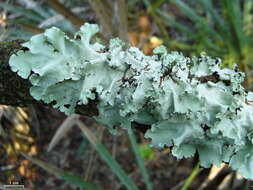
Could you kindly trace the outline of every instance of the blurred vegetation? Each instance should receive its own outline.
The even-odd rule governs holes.
[[[252,31],[253,25],[253,16],[252,12],[253,4],[252,0],[222,0],[218,1],[210,0],[195,0],[188,4],[181,0],[171,0],[170,6],[174,7],[175,11],[169,11],[157,8],[155,12],[168,23],[168,25],[175,29],[173,32],[177,33],[176,39],[182,43],[185,43],[191,45],[188,47],[178,47],[183,51],[189,52],[189,54],[196,55],[204,51],[209,55],[222,58],[225,66],[233,67],[234,62],[240,65],[239,66],[240,70],[246,73],[248,77],[248,79],[244,86],[248,87],[252,81],[250,70],[253,65],[253,56],[251,52],[251,48],[253,45],[253,35]],[[176,44],[170,48],[172,48],[178,49]]]
[[[0,105],[0,189],[5,184],[15,180],[31,188],[50,189],[74,189],[78,187],[82,189],[127,189],[131,190],[146,189],[199,190],[229,189],[234,190],[248,189],[252,183],[244,179],[237,173],[230,171],[225,164],[219,168],[203,169],[198,167],[197,158],[177,161],[171,157],[169,147],[162,150],[154,150],[148,146],[147,141],[133,130],[124,131],[114,136],[103,131],[103,127],[84,117],[73,115],[66,118],[61,113],[41,107],[15,108]],[[84,22],[99,23],[103,31],[97,36],[106,42],[112,37],[119,37],[126,42],[141,49],[145,54],[152,54],[152,50],[163,43],[172,51],[180,51],[187,55],[198,55],[204,51],[210,56],[219,57],[223,60],[224,66],[233,67],[234,62],[238,64],[240,70],[246,73],[247,79],[243,86],[252,90],[252,74],[253,58],[251,52],[253,45],[252,31],[253,27],[253,0],[247,0],[127,0],[8,0],[0,2],[0,41],[19,39],[27,40],[33,35],[43,32],[47,28],[54,26],[59,27],[71,37]],[[79,127],[82,133],[69,131],[75,126]],[[54,126],[58,126],[55,133]],[[64,139],[64,143],[57,145]],[[59,182],[58,177],[64,180]],[[44,169],[47,173],[40,169]]]

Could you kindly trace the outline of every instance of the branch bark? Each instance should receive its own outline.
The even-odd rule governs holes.
[[[17,106],[23,106],[29,104],[38,103],[30,96],[29,91],[29,87],[30,89],[31,85],[28,80],[23,79],[19,77],[16,73],[12,72],[10,68],[8,63],[9,61],[9,57],[14,53],[21,49],[22,49],[21,44],[24,41],[16,40],[18,41],[13,41],[1,42],[0,45],[0,99],[0,104],[10,105]]]
[[[38,104],[46,106],[51,106],[53,105],[48,105],[41,101],[37,101],[30,95],[29,91],[31,84],[29,80],[19,77],[16,72],[12,72],[9,66],[9,59],[11,55],[19,50],[24,50],[26,49],[20,45],[25,41],[19,40],[14,41],[0,42],[0,104],[15,106],[25,106],[33,104]],[[81,106],[77,106],[76,113],[92,117],[93,116],[98,115],[98,111],[96,107],[96,101],[90,101],[89,105]],[[139,131],[145,133],[146,130],[150,128],[150,126],[137,123],[134,122],[133,125]]]
[[[19,50],[24,50],[26,49],[20,45],[25,41],[17,40],[15,41],[0,42],[0,104],[16,106],[26,106],[32,104],[39,104],[46,105],[46,104],[40,101],[35,100],[34,98],[30,96],[29,90],[31,86],[31,84],[28,79],[24,79],[20,77],[14,72],[12,72],[9,66],[9,60],[10,56]],[[95,102],[91,102],[91,103],[85,106],[81,106],[77,107],[76,112],[80,114],[89,116],[93,116],[98,114],[96,107],[96,103]]]

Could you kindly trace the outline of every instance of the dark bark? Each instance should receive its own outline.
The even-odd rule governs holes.
[[[20,40],[16,40],[18,41],[14,41],[0,42],[0,104],[16,106],[26,106],[32,104],[40,104],[45,105],[43,102],[35,100],[30,95],[29,90],[31,86],[31,84],[28,79],[24,79],[20,77],[14,72],[12,72],[9,66],[9,60],[10,56],[19,50],[21,50],[25,48],[20,45],[24,42]],[[95,102],[91,102],[91,103],[85,106],[81,106],[77,107],[76,112],[83,115],[92,116],[97,115],[96,103]]]
[[[21,45],[22,41],[11,41],[9,42],[1,42],[0,45],[0,104],[10,105],[17,106],[23,106],[25,105],[37,103],[34,99],[30,96],[29,89],[31,86],[30,82],[27,80],[23,79],[13,72],[11,70],[8,63],[9,61],[9,57],[14,53],[22,49]]]

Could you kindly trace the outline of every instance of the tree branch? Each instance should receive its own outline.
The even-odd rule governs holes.
[[[29,80],[21,78],[21,77],[17,75],[17,73],[11,71],[10,67],[9,66],[9,60],[10,56],[19,50],[24,50],[26,49],[20,45],[25,41],[19,40],[14,41],[0,42],[0,104],[16,106],[26,106],[30,104],[38,104],[47,105],[41,101],[39,101],[35,100],[32,96],[30,96],[29,90],[31,86],[31,84]],[[95,102],[92,102],[86,106],[78,106],[76,110],[77,113],[89,116],[92,116],[97,115],[97,110],[95,104]]]
[[[73,13],[67,8],[62,4],[56,0],[47,0],[47,2],[50,6],[51,7],[59,13],[61,14],[68,20],[77,27],[80,27],[84,22],[85,21]]]

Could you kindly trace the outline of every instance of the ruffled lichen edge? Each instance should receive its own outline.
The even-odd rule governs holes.
[[[244,74],[238,71],[220,67],[221,59],[214,59],[204,54],[197,57],[188,58],[177,52],[168,53],[164,45],[156,48],[153,56],[146,56],[138,48],[126,46],[122,41],[116,38],[111,40],[108,46],[104,46],[96,39],[91,38],[100,30],[97,25],[85,23],[76,34],[74,39],[70,39],[60,30],[54,27],[47,30],[42,34],[36,35],[23,45],[27,50],[21,50],[11,56],[9,63],[11,69],[21,77],[30,80],[31,84],[30,93],[35,99],[50,103],[61,111],[67,114],[73,113],[78,105],[86,105],[91,101],[95,101],[99,114],[96,119],[107,126],[112,132],[119,127],[128,128],[133,122],[152,126],[145,134],[145,137],[150,138],[152,146],[160,148],[167,146],[172,147],[172,154],[178,158],[190,157],[198,152],[201,166],[208,167],[212,164],[219,166],[222,162],[228,163],[230,167],[242,173],[244,177],[253,179],[253,108],[251,104],[253,100],[252,92],[246,92],[241,84],[244,79]]]

